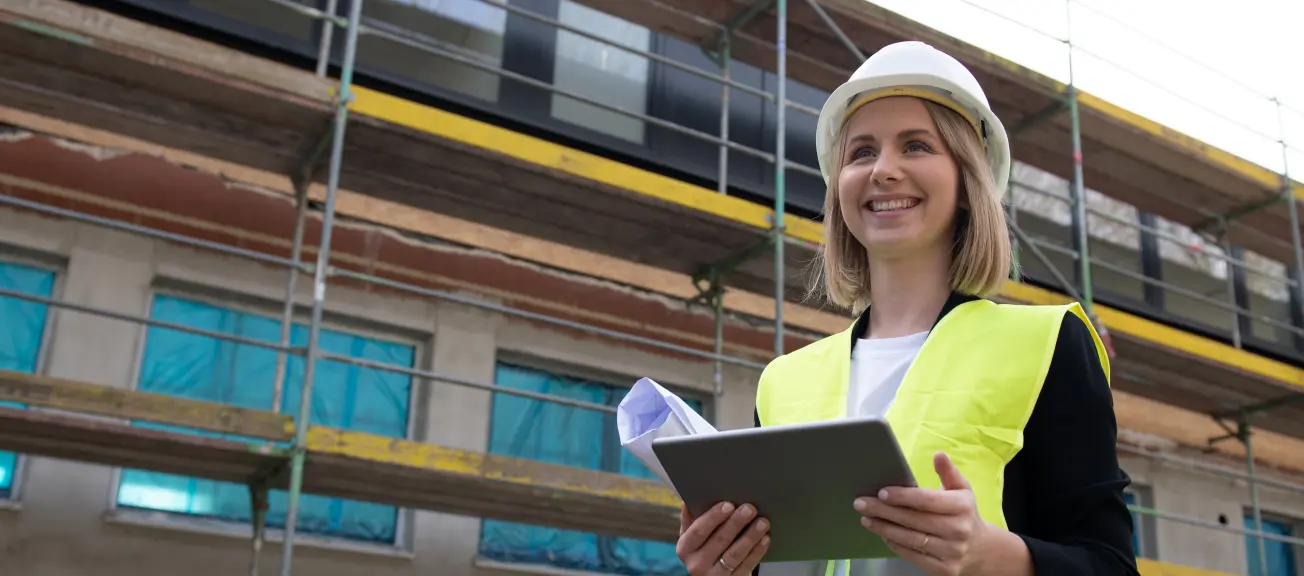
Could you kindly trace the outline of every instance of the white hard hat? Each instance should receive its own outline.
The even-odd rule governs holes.
[[[974,76],[956,59],[922,42],[908,41],[888,45],[869,57],[852,75],[850,79],[831,93],[821,111],[817,124],[816,145],[821,171],[827,184],[830,169],[837,160],[830,157],[835,139],[853,105],[858,107],[874,99],[891,96],[916,96],[942,105],[956,111],[973,125],[986,149],[987,157],[996,181],[996,193],[1003,194],[1008,181],[1011,161],[1008,138],[1003,125],[992,111],[984,92]]]

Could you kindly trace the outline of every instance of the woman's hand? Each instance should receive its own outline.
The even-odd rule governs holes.
[[[763,518],[753,521],[756,515],[756,508],[748,504],[736,508],[730,503],[720,503],[695,520],[685,508],[681,508],[680,525],[680,535],[676,549],[677,555],[687,568],[690,576],[726,576],[731,574],[750,575],[768,549],[770,541],[768,520]]]
[[[945,454],[939,452],[934,458],[934,465],[943,485],[940,490],[917,488],[888,488],[880,491],[878,497],[860,498],[854,504],[857,511],[863,515],[862,524],[870,531],[882,537],[890,548],[903,558],[934,576],[969,576],[979,574],[986,554],[984,546],[992,532],[1001,530],[984,522],[978,514],[975,496],[969,483]]]

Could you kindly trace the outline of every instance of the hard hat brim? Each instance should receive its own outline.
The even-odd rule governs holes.
[[[817,124],[816,143],[821,172],[827,184],[831,168],[838,159],[831,158],[834,141],[846,118],[847,107],[860,95],[894,87],[916,87],[930,90],[945,96],[953,109],[958,107],[957,112],[977,118],[981,124],[980,130],[985,133],[985,139],[980,136],[985,146],[987,159],[996,183],[996,193],[1004,194],[1008,181],[1012,161],[1007,133],[1003,125],[990,108],[983,95],[973,96],[951,81],[933,74],[897,74],[866,78],[852,79],[832,92],[822,108]]]

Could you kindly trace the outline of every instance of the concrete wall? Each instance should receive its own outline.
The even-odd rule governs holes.
[[[242,574],[248,569],[248,527],[113,509],[117,477],[115,469],[43,458],[26,458],[16,499],[0,510],[0,565],[5,575],[38,576],[180,574],[195,576]],[[468,307],[337,287],[328,292],[330,323],[384,332],[419,343],[420,365],[454,377],[491,382],[497,356],[529,357],[553,367],[570,367],[586,376],[603,375],[626,385],[643,374],[708,396],[713,375],[708,364],[675,361],[592,338],[578,338]],[[261,307],[274,314],[283,289],[284,273],[232,257],[214,255],[101,228],[0,210],[0,259],[38,260],[61,268],[58,298],[135,315],[146,315],[153,290],[198,284],[245,298],[244,306]],[[350,574],[484,574],[522,571],[476,562],[479,520],[416,510],[406,515],[401,549],[387,549],[302,537],[296,557],[297,573],[327,576]],[[43,371],[50,375],[122,387],[133,385],[144,332],[142,326],[66,311],[53,314],[52,333],[44,353]],[[1214,522],[1223,514],[1232,526],[1238,526],[1249,497],[1243,485],[1144,460],[1127,459],[1124,466],[1157,508]],[[418,391],[412,438],[482,452],[487,444],[490,394],[483,391],[429,382]],[[1162,521],[1142,524],[1159,560],[1243,574],[1244,537]],[[750,426],[756,372],[731,368],[725,372],[725,394],[718,408],[724,427]],[[1273,511],[1304,519],[1304,498],[1265,491],[1263,501]],[[263,573],[275,571],[280,548],[271,542],[264,551]],[[310,302],[310,282],[300,282],[299,304]]]
[[[1207,522],[1221,523],[1230,528],[1246,528],[1244,517],[1249,513],[1251,500],[1247,481],[1223,477],[1149,459],[1130,457],[1122,460],[1124,468],[1132,478],[1134,487],[1145,496],[1141,505],[1155,508],[1167,514],[1183,516]],[[1161,561],[1177,563],[1233,574],[1246,574],[1246,536],[1166,519],[1144,519],[1139,523],[1142,536],[1155,558]],[[1271,517],[1279,520],[1304,519],[1304,495],[1260,486],[1260,501],[1265,519]],[[1295,555],[1298,573],[1304,569],[1304,550],[1296,546]],[[1300,537],[1304,524],[1296,520],[1295,537]]]

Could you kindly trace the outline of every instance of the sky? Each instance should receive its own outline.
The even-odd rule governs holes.
[[[1297,36],[1304,28],[1304,0],[1003,0],[866,0],[1063,82],[1069,82],[1069,48],[1064,39],[1071,39],[1073,80],[1080,89],[1276,172],[1282,171],[1283,123],[1292,179],[1304,182],[1304,47]],[[1269,98],[1277,97],[1286,106],[1280,110]]]

